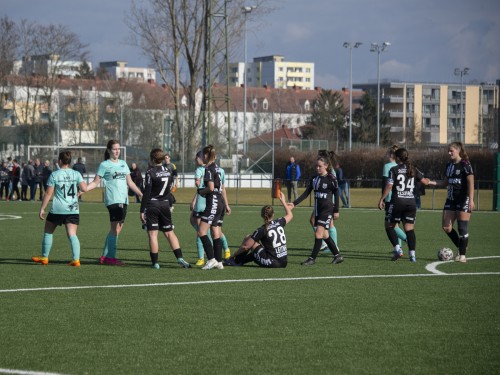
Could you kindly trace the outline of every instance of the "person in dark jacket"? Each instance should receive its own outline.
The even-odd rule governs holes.
[[[136,163],[132,163],[130,170],[131,172],[131,178],[132,180],[141,191],[143,191],[143,178],[141,173]],[[135,193],[130,189],[129,190],[129,196],[135,196],[136,200],[137,203],[141,203],[141,198]]]
[[[288,197],[288,202],[291,202],[291,196],[292,190],[294,195],[294,200],[296,200],[298,195],[297,191],[297,187],[298,181],[301,175],[300,167],[293,156],[289,160],[286,170],[286,182]]]

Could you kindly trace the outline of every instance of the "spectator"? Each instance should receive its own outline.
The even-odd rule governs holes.
[[[8,200],[17,200],[21,201],[21,195],[19,191],[18,185],[19,185],[21,173],[21,169],[16,159],[13,159],[12,162],[11,181],[10,179],[11,186]],[[16,194],[16,198],[14,199],[14,194]]]
[[[25,201],[29,199],[27,197],[28,191],[28,189],[29,185],[27,175],[29,172],[27,166],[27,164],[23,162],[21,165],[20,173],[21,172],[20,178],[21,188],[21,200]]]
[[[86,174],[86,169],[85,165],[82,161],[82,158],[80,157],[78,157],[77,161],[78,162],[73,165],[73,169],[79,172],[82,176],[83,179],[85,172]]]
[[[9,183],[10,179],[9,176],[10,172],[8,168],[7,167],[7,162],[2,162],[0,169],[0,200],[3,200],[4,190],[5,192],[5,200],[9,199],[8,198],[9,190]]]
[[[131,178],[132,180],[141,191],[144,191],[143,186],[143,178],[141,173],[136,163],[132,163],[130,170],[131,172]],[[135,193],[132,189],[129,188],[129,196],[135,196],[136,200],[137,203],[141,203],[141,197]]]
[[[48,183],[49,178],[52,172],[52,168],[51,170],[50,166],[51,165],[49,160],[46,160],[44,163],[42,175],[42,180],[44,192],[46,192],[47,191]]]
[[[294,196],[294,200],[296,200],[298,195],[297,190],[297,184],[301,174],[300,167],[296,162],[295,158],[292,156],[289,160],[286,170],[286,182],[288,197],[288,202],[291,202],[291,195],[292,189]]]
[[[36,195],[37,188],[38,190],[39,188],[39,201],[41,201],[43,197],[44,190],[43,189],[43,165],[41,165],[40,159],[36,158],[34,168],[35,176],[34,191],[34,195]]]
[[[349,208],[350,206],[349,195],[349,187],[347,182],[344,177],[344,173],[342,168],[338,162],[335,166],[335,173],[338,181],[339,187],[339,195],[343,205],[343,208]]]

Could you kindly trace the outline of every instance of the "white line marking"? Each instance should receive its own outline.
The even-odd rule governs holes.
[[[481,273],[467,273],[439,274],[434,273],[426,274],[411,274],[389,275],[361,275],[339,276],[300,277],[298,278],[273,278],[251,279],[218,280],[196,281],[176,282],[137,284],[107,285],[60,287],[31,288],[17,289],[8,289],[0,290],[0,293],[4,293],[42,291],[73,290],[92,289],[108,289],[145,287],[168,286],[199,285],[234,283],[268,282],[281,281],[325,280],[340,279],[356,279],[379,278],[419,277],[454,276],[467,276],[490,275],[500,275],[500,272],[485,272]]]
[[[447,273],[440,271],[436,270],[439,265],[448,263],[452,263],[454,261],[437,261],[432,263],[431,263],[426,266],[426,270],[434,274],[441,275],[448,275]],[[500,256],[484,256],[480,257],[475,257],[467,258],[467,261],[473,260],[484,259],[500,258]]]
[[[9,374],[28,375],[63,375],[63,374],[48,372],[44,372],[32,371],[22,370],[6,369],[0,368],[0,374]]]
[[[19,219],[23,218],[20,216],[4,214],[0,214],[0,220],[6,220]]]

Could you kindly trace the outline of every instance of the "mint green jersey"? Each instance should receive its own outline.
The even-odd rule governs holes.
[[[82,176],[79,172],[69,168],[63,168],[52,172],[46,185],[54,187],[54,196],[51,208],[49,213],[56,214],[79,214],[78,193],[78,186],[83,180]]]
[[[389,177],[389,172],[391,169],[392,168],[398,164],[395,162],[389,162],[385,164],[383,168],[383,180],[384,184],[386,182],[388,177]],[[390,191],[385,200],[387,203],[391,201],[392,191]],[[384,189],[385,189],[385,185],[381,188]]]
[[[200,180],[200,184],[198,188],[198,189],[202,189],[206,186],[204,186],[204,181],[205,167],[203,166],[198,166],[195,171],[195,180]],[[202,212],[205,210],[206,204],[206,198],[198,194],[196,200],[195,206],[194,207],[194,211],[197,212]]]
[[[103,179],[105,187],[105,207],[114,204],[128,204],[128,187],[126,177],[130,174],[130,170],[125,162],[125,161],[119,159],[116,163],[109,159],[100,163],[97,174],[99,176]]]

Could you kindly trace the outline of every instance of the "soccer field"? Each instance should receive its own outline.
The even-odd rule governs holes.
[[[391,248],[383,228],[383,211],[362,209],[343,209],[337,222],[339,245],[345,259],[344,264],[330,265],[331,255],[322,253],[313,267],[299,265],[309,255],[313,242],[313,233],[309,225],[310,208],[295,208],[293,221],[286,227],[289,261],[287,269],[264,269],[251,265],[206,271],[179,268],[165,239],[160,239],[160,270],[151,270],[146,232],[141,229],[137,204],[131,204],[124,229],[118,242],[118,257],[128,264],[122,268],[97,265],[109,224],[108,213],[102,203],[82,203],[79,233],[82,267],[67,267],[71,252],[63,227],[56,230],[49,266],[31,263],[30,257],[40,253],[43,224],[38,218],[39,202],[0,202],[0,373],[33,374],[403,374],[497,374],[500,367],[498,351],[500,344],[500,213],[474,212],[469,226],[470,236],[468,263],[437,263],[436,252],[440,247],[452,247],[448,237],[441,231],[441,211],[419,211],[417,215],[417,263],[409,263],[407,256],[396,262],[391,262]],[[233,251],[244,236],[261,224],[260,207],[233,207],[233,214],[226,217],[223,229]],[[195,233],[188,220],[188,205],[177,204],[172,214],[185,259],[196,262]],[[279,216],[283,209],[275,207]]]

